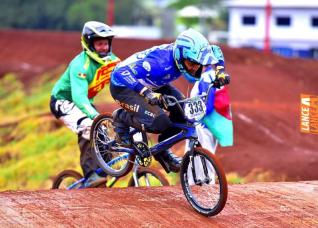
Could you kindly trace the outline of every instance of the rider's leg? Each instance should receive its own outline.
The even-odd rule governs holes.
[[[99,175],[94,171],[98,169],[98,163],[97,165],[96,159],[93,158],[93,154],[94,150],[90,143],[90,141],[80,136],[78,136],[78,142],[81,154],[80,155],[80,162],[82,170],[84,175],[87,179],[84,184],[85,189],[86,188],[93,188],[98,186],[103,183],[106,183],[106,175],[101,176]]]
[[[180,167],[181,159],[175,155],[169,150],[162,152],[158,156],[162,156],[164,161],[169,161],[171,169],[171,171],[175,172],[179,171]],[[170,85],[166,85],[155,91],[162,94],[169,95],[173,96],[180,100],[185,98],[183,94],[178,90],[174,87]],[[170,113],[169,117],[172,122],[179,123],[185,123],[185,120],[182,114],[177,106],[173,106],[168,108],[168,110]],[[172,127],[170,127],[164,131],[159,135],[158,140],[160,142],[180,132],[182,130]],[[158,157],[155,159],[159,160],[162,158]],[[169,169],[165,171],[169,172]]]
[[[60,120],[71,130],[78,135],[78,143],[80,151],[80,164],[83,171],[83,175],[87,177],[95,173],[94,170],[98,169],[98,165],[93,157],[93,150],[90,146],[89,135],[91,125],[93,121],[86,116],[74,103],[66,100],[57,100],[53,97],[51,98],[50,107],[51,111],[56,118]]]
[[[80,164],[83,171],[84,176],[88,177],[90,175],[98,168],[98,166],[95,160],[92,155],[93,149],[90,144],[90,141],[80,136],[78,136],[78,143],[80,151]]]
[[[113,124],[115,128],[115,132],[117,133],[115,139],[119,144],[125,147],[130,147],[131,145],[131,140],[132,140],[129,134],[130,126],[127,119],[131,119],[128,117],[129,113],[128,112],[121,108],[116,110],[115,110],[112,115],[113,119]]]
[[[143,124],[147,132],[158,133],[164,132],[171,127],[172,121],[171,123],[170,119],[165,113],[159,106],[153,106],[148,104],[144,98],[137,93],[130,89],[121,87],[117,87],[110,84],[110,90],[113,97],[125,110],[121,110],[114,113],[115,115],[114,119],[115,130],[117,130],[118,138],[121,138],[124,143],[126,139],[123,132],[126,132],[126,135],[129,135],[129,130],[126,126],[132,126],[138,129],[141,129],[141,124]],[[158,160],[167,172],[174,171],[172,172],[177,172],[180,167],[180,160],[172,153],[168,150],[162,152],[155,156],[155,159]],[[123,126],[120,128],[117,126]]]
[[[113,114],[114,125],[119,139],[123,142],[128,142],[132,139],[129,138],[129,125],[137,129],[141,130],[143,124],[147,132],[159,133],[162,132],[168,128],[171,123],[168,116],[164,112],[159,106],[152,106],[148,104],[144,98],[134,91],[130,89],[122,87],[117,87],[110,84],[110,90],[111,94],[117,103],[124,108],[122,109],[116,110]]]

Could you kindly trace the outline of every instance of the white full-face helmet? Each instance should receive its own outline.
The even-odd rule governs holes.
[[[110,54],[112,50],[111,46],[113,37],[115,36],[115,32],[107,25],[103,23],[95,21],[89,21],[84,24],[84,26],[82,32],[81,43],[83,48],[89,56],[99,63],[103,64],[106,57]],[[109,44],[109,49],[107,53],[97,53],[95,49],[93,44],[95,39],[107,39]]]

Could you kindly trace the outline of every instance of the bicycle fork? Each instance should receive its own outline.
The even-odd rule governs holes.
[[[138,174],[138,165],[135,165],[133,169],[132,175],[133,177],[133,179],[135,183],[135,187],[139,187],[140,186]],[[145,182],[146,186],[151,186],[149,179],[149,176],[151,176],[147,173],[144,174]]]
[[[137,173],[138,166],[136,164],[133,168],[133,172],[132,173],[133,179],[135,183],[135,187],[139,187],[139,183]]]
[[[208,167],[207,169],[206,159],[202,156],[200,156],[200,163],[195,161],[194,148],[195,145],[197,145],[197,143],[195,140],[191,140],[189,145],[190,149],[190,156],[191,170],[194,183],[201,186],[204,184],[209,184],[212,180],[209,176]],[[200,172],[201,171],[203,171],[204,177],[202,181],[202,179],[198,179],[197,176],[196,170]],[[202,166],[202,170],[201,168]]]

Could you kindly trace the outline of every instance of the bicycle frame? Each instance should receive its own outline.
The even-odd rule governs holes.
[[[157,155],[155,154],[162,152],[160,151],[166,150],[170,148],[177,143],[185,139],[190,139],[190,141],[195,140],[197,140],[197,136],[195,128],[193,125],[185,124],[179,124],[175,123],[171,126],[181,129],[181,132],[157,144],[150,148],[150,151],[152,155]]]
[[[69,190],[73,189],[79,184],[84,184],[87,179],[87,177],[84,177],[79,180],[73,183],[69,186],[68,185],[67,190]],[[128,154],[125,154],[125,155],[118,157],[114,159],[113,159],[107,163],[110,166],[115,164],[123,159],[127,159],[128,158]],[[139,182],[138,183],[137,173],[138,165],[139,164],[135,163],[132,174],[135,181],[135,183],[137,186],[138,188]],[[106,187],[111,187],[116,183],[119,178],[113,177],[111,180],[111,184]],[[101,167],[94,171],[99,175],[101,175],[105,174]],[[84,187],[80,187],[79,189],[83,188]]]
[[[173,136],[149,148],[152,155],[155,155],[161,152],[170,148],[177,143],[185,139],[190,139],[197,140],[197,136],[194,124],[188,123],[185,124],[173,123],[172,126],[181,129],[181,132],[180,132]],[[118,152],[122,152],[129,153],[125,155],[114,159],[119,161],[128,157],[128,154],[135,155],[139,155],[138,151],[132,148],[126,148],[122,147],[118,148],[119,147],[114,147],[111,151]],[[140,131],[134,129],[130,132],[131,136]],[[115,142],[114,140],[107,143],[106,146],[110,146],[111,147]],[[113,160],[109,162],[110,165],[116,163]],[[192,142],[190,145],[194,145]],[[190,149],[194,147],[190,146]]]
[[[197,136],[195,126],[196,122],[192,122],[188,121],[185,123],[172,123],[172,127],[174,127],[180,129],[181,131],[175,135],[149,148],[150,151],[152,155],[155,155],[161,152],[170,148],[177,143],[185,139],[190,139],[190,151],[192,151],[193,150],[194,142],[197,142],[198,137]],[[115,143],[115,139],[106,144],[107,147],[111,147],[111,151],[118,152],[127,153],[133,155],[140,155],[137,150],[133,148],[117,147],[112,147]],[[139,132],[141,132],[143,136],[143,141],[147,144],[147,138],[146,133],[147,132],[134,129],[130,131],[131,138],[135,134]],[[181,111],[183,114],[184,112],[181,106],[180,107],[180,102],[183,102],[188,99],[184,99],[186,100],[173,102],[172,105],[177,105]],[[197,96],[200,97],[207,97],[207,95],[200,95],[202,96]],[[167,98],[171,97],[172,96],[167,96]]]

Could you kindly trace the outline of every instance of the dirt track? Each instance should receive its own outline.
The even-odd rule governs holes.
[[[306,182],[257,183],[242,185],[235,185],[229,186],[229,197],[224,210],[217,217],[206,218],[194,212],[185,200],[180,186],[149,188],[101,189],[90,189],[69,191],[63,190],[22,192],[24,191],[9,191],[0,193],[0,227],[17,226],[24,226],[41,227],[46,226],[55,227],[59,225],[65,227],[77,226],[104,227],[108,226],[123,227],[179,227],[183,226],[192,227],[210,227],[214,225],[218,227],[318,227],[318,181]]]

